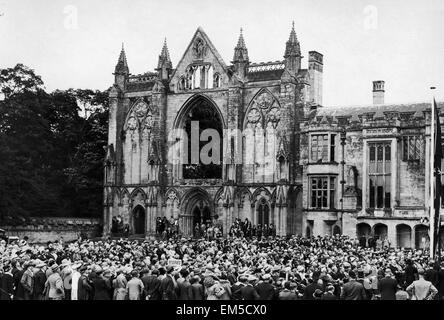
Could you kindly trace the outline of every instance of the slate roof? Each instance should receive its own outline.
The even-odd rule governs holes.
[[[364,114],[373,113],[377,115],[382,115],[386,112],[414,113],[425,111],[430,108],[431,104],[429,103],[413,103],[411,104],[398,104],[376,105],[351,106],[345,107],[325,107],[318,109],[316,116],[324,116],[341,117],[362,115]],[[438,108],[444,111],[444,102],[437,102]]]

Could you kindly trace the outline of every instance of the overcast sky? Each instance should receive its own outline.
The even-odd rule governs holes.
[[[225,1],[155,0],[70,0],[0,0],[0,68],[11,67],[18,63],[26,64],[42,76],[48,90],[74,88],[105,89],[112,85],[114,68],[123,41],[131,73],[136,74],[151,71],[157,66],[157,59],[166,36],[173,65],[177,64],[198,26],[202,26],[227,64],[231,61],[241,26],[242,27],[251,62],[257,62],[281,60],[293,21],[303,54],[303,68],[307,66],[308,51],[315,50],[324,54],[324,105],[359,105],[372,103],[372,80],[386,80],[386,103],[402,103],[431,101],[429,86],[433,85],[438,87],[435,93],[437,100],[444,101],[444,0],[270,0],[252,1],[230,0]]]

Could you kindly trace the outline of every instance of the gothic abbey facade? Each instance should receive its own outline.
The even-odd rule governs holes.
[[[178,219],[182,235],[191,236],[195,224],[209,221],[220,224],[226,234],[235,218],[248,219],[255,225],[275,224],[278,235],[300,234],[315,235],[341,233],[368,237],[374,235],[387,236],[393,245],[414,246],[420,241],[415,238],[418,228],[426,228],[427,206],[427,153],[430,125],[430,104],[390,106],[383,105],[384,82],[374,82],[375,106],[355,108],[322,108],[323,55],[315,51],[308,52],[308,69],[301,68],[301,49],[293,26],[288,41],[283,46],[283,60],[263,63],[250,62],[246,45],[241,31],[231,64],[226,64],[202,28],[198,28],[178,64],[174,69],[165,42],[155,71],[131,76],[123,47],[114,72],[115,82],[110,91],[109,138],[105,165],[104,200],[104,235],[110,235],[112,217],[121,216],[124,222],[129,224],[131,233],[149,235],[155,233],[155,218],[163,217]],[[204,132],[217,132],[224,139],[209,154],[221,161],[209,163],[193,158],[193,129],[200,139],[195,146],[202,153],[211,139]],[[193,122],[199,122],[199,128],[193,127]]]

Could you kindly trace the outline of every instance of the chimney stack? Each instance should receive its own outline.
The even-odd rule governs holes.
[[[323,78],[323,55],[316,51],[309,51],[308,70],[310,78],[309,101],[318,105],[322,105]]]
[[[381,80],[377,81],[373,81],[373,104],[376,105],[380,105],[384,104],[385,87],[384,89],[385,82]]]

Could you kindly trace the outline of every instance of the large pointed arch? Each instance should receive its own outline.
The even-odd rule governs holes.
[[[184,121],[186,117],[185,116],[195,105],[199,100],[204,101],[210,104],[215,110],[219,116],[223,126],[223,130],[227,128],[226,122],[220,109],[214,100],[207,95],[202,93],[199,93],[192,96],[188,99],[186,101],[182,106],[176,116],[172,128],[175,129],[179,129],[183,128]]]

